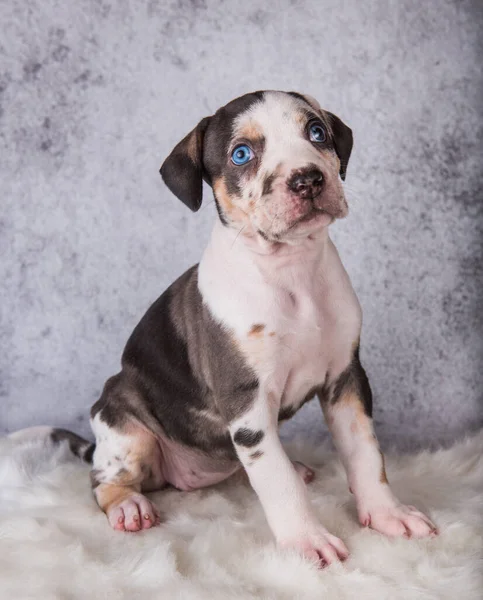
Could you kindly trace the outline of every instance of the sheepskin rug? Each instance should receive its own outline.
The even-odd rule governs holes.
[[[402,500],[426,510],[441,530],[438,538],[425,540],[388,539],[358,525],[354,503],[339,462],[328,448],[308,448],[301,442],[287,448],[290,455],[316,468],[316,479],[309,486],[312,503],[322,523],[347,543],[352,555],[346,563],[320,570],[293,553],[276,549],[257,498],[242,474],[216,487],[184,494],[171,488],[151,495],[164,517],[161,527],[135,534],[113,532],[91,497],[87,466],[71,456],[65,444],[54,446],[43,438],[26,440],[0,439],[0,595],[2,599],[125,599],[268,600],[357,599],[380,600],[479,599],[483,597],[482,535],[483,531],[483,432],[451,448],[412,456],[387,456],[387,472],[394,489]]]

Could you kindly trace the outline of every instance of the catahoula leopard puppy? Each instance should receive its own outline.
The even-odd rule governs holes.
[[[346,558],[348,551],[343,542],[332,534],[315,517],[304,486],[314,473],[302,464],[289,461],[278,436],[278,422],[291,416],[308,400],[317,395],[355,496],[360,523],[387,535],[423,537],[437,531],[431,521],[414,507],[402,505],[391,492],[373,427],[371,390],[359,357],[361,308],[327,229],[330,224],[348,213],[343,184],[352,147],[352,131],[336,116],[322,109],[313,98],[295,93],[269,91],[246,94],[204,119],[177,145],[161,167],[162,178],[172,192],[194,212],[202,206],[202,180],[212,186],[219,217],[200,263],[185,272],[149,309],[131,336],[123,353],[121,372],[108,380],[100,399],[91,410],[91,424],[96,437],[92,476],[95,497],[114,529],[132,531],[150,528],[159,521],[156,509],[143,493],[169,484],[186,491],[221,482],[243,466],[260,501],[278,545],[293,548],[323,564]]]

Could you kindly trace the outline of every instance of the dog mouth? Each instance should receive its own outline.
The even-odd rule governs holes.
[[[329,225],[335,218],[325,210],[312,207],[307,213],[298,218],[282,231],[275,233],[269,233],[258,229],[257,232],[265,241],[272,242],[281,242],[285,236],[289,235],[300,227],[302,230],[304,225],[312,223],[316,225],[317,223],[320,227]]]
[[[318,207],[312,207],[306,214],[302,216],[297,219],[288,227],[286,231],[289,231],[301,224],[308,223],[316,220],[320,217],[324,215],[328,217],[332,220],[333,216],[329,214],[326,210],[317,208]]]
[[[257,228],[256,232],[266,241],[281,242],[285,239],[300,238],[310,236],[332,224],[336,220],[344,217],[346,213],[343,209],[344,199],[343,195],[338,195],[329,189],[325,194],[323,190],[306,198],[302,198],[298,195],[284,195],[280,198],[280,202],[272,202],[272,211],[264,213],[264,218],[271,219],[268,227]]]

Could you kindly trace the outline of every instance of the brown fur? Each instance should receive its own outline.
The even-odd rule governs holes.
[[[133,486],[129,486],[109,484],[100,484],[94,491],[97,503],[102,510],[107,513],[112,507],[116,506],[129,497],[134,493],[139,493],[141,486],[139,485]]]
[[[106,472],[102,468],[94,468],[91,473],[91,483],[96,500],[102,510],[106,512],[113,506],[118,504],[133,494],[139,492],[143,489],[159,488],[158,481],[151,481],[152,473],[150,466],[158,457],[156,450],[156,439],[143,428],[133,421],[125,421],[122,425],[112,427],[129,438],[129,447],[124,455],[114,457],[119,466],[116,472],[106,482]],[[101,439],[98,443],[98,448],[102,447],[103,443]]]
[[[355,420],[351,423],[350,430],[354,434],[360,430],[363,430],[368,435],[370,443],[377,445],[377,439],[372,429],[372,423],[365,413],[364,408],[359,398],[353,392],[349,392],[341,397],[340,402],[346,402],[352,404],[356,412]],[[387,474],[385,468],[385,461],[383,453],[379,450],[381,458],[381,469],[379,479],[381,483],[388,484]]]
[[[265,324],[254,324],[251,328],[248,334],[250,336],[255,337],[259,337],[264,334],[263,333],[265,328]]]
[[[367,415],[362,402],[358,395],[353,390],[349,389],[341,395],[338,401],[341,404],[351,404],[355,412],[355,418],[350,427],[351,432],[355,434],[357,432],[363,432],[368,438],[370,443],[377,444],[377,440],[372,429],[372,420]]]
[[[247,221],[247,215],[240,207],[236,206],[228,191],[224,177],[223,176],[213,180],[213,188],[215,197],[221,207],[226,218],[232,221],[236,221],[238,223],[243,223]]]
[[[236,137],[244,138],[250,141],[257,142],[262,141],[264,136],[260,127],[254,120],[250,120],[236,131]]]

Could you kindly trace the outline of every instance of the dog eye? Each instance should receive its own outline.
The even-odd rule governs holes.
[[[309,125],[309,137],[312,142],[320,143],[326,141],[326,133],[324,127],[319,122],[315,122]]]
[[[239,166],[243,165],[249,162],[254,156],[253,152],[249,146],[245,145],[238,145],[233,151],[231,157],[232,162],[236,165]]]

